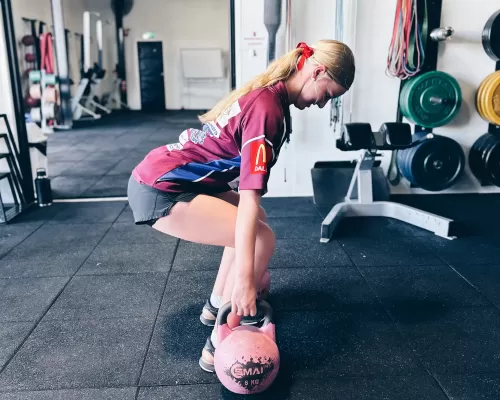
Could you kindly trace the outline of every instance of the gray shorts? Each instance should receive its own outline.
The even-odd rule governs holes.
[[[146,224],[151,226],[160,218],[168,215],[172,207],[178,202],[189,202],[195,198],[198,194],[189,192],[175,193],[168,193],[139,183],[131,176],[129,180],[127,193],[129,205],[132,210],[134,217],[135,224]]]

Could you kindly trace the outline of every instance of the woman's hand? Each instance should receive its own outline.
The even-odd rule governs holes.
[[[257,312],[256,307],[256,301],[257,295],[255,286],[253,276],[252,277],[244,278],[237,277],[235,283],[233,290],[231,299],[232,307],[232,312],[233,312],[240,316],[255,316]]]

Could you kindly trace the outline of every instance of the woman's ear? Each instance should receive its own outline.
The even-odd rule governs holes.
[[[314,80],[318,80],[318,77],[322,74],[326,72],[326,67],[322,65],[318,65],[314,68],[312,76],[313,81]]]

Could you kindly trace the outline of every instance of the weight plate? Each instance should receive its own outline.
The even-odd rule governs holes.
[[[483,29],[482,36],[482,44],[485,51],[489,57],[495,61],[500,61],[500,10],[499,10],[489,18]]]
[[[460,87],[456,79],[448,74],[438,71],[432,71],[423,74],[413,79],[408,88],[404,93],[402,112],[406,118],[416,124],[424,127],[433,128],[445,125],[451,121],[456,116],[460,109],[462,101],[462,96]]]
[[[483,108],[483,112],[487,118],[490,122],[496,125],[500,125],[500,71],[497,71],[488,81],[488,82],[484,89],[484,95],[483,93],[484,102],[482,106]]]
[[[397,155],[397,163],[401,173],[410,183],[425,190],[432,191],[439,191],[444,190],[452,186],[463,173],[465,162],[465,155],[460,145],[452,139],[444,136],[435,135],[433,139],[430,139],[415,147],[399,151]]]
[[[477,91],[476,92],[476,99],[475,97],[477,111],[483,119],[486,119],[483,112],[481,98],[482,98],[482,94],[487,83],[489,78],[495,73],[492,73],[487,76],[481,83]]]
[[[469,165],[472,172],[477,179],[483,184],[492,184],[500,187],[500,139],[498,136],[488,133],[486,133],[478,138],[474,144],[473,144],[469,153]]]

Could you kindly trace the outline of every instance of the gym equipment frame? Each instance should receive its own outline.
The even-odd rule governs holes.
[[[410,133],[409,140],[404,144],[392,145],[390,140],[384,139],[383,145],[375,145],[371,149],[367,149],[359,158],[344,202],[335,205],[321,223],[321,235],[320,242],[325,243],[330,241],[337,226],[342,219],[348,217],[386,217],[393,218],[435,233],[438,236],[451,240],[457,238],[450,235],[450,228],[453,220],[402,204],[389,201],[373,201],[373,178],[372,171],[376,157],[379,155],[371,150],[394,150],[416,146],[425,140],[432,140],[432,134],[412,142]],[[358,145],[352,146],[344,137],[337,142],[337,148],[346,151],[361,150]],[[399,123],[400,126],[407,125],[407,130],[411,129],[408,124]],[[374,137],[380,133],[374,132]],[[345,124],[347,127],[352,124]]]

